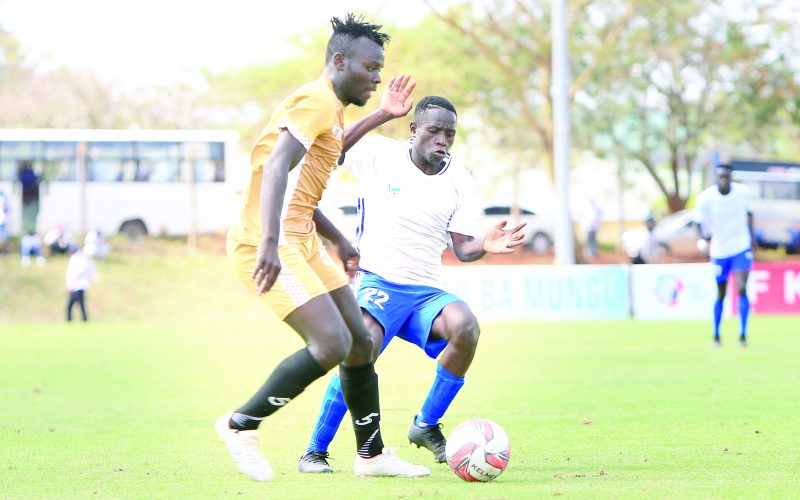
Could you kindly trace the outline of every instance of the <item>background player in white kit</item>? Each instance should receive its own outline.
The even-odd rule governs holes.
[[[750,306],[746,291],[747,282],[753,261],[752,242],[752,214],[749,208],[749,189],[741,184],[731,182],[732,166],[724,164],[716,168],[717,184],[702,191],[697,198],[695,213],[695,220],[699,225],[703,237],[710,242],[709,255],[714,265],[718,292],[718,296],[714,306],[714,346],[721,346],[720,333],[719,334],[723,306],[729,273],[734,272],[738,290],[738,308],[740,319],[740,345],[747,346],[746,330]]]
[[[448,152],[455,138],[457,117],[455,107],[443,97],[429,96],[420,100],[415,109],[410,141],[398,140],[376,135],[362,139],[347,153],[344,163],[359,179],[362,194],[358,201],[359,223],[355,244],[360,254],[357,299],[367,326],[373,336],[375,347],[382,351],[395,336],[417,345],[435,360],[441,353],[432,387],[409,430],[409,440],[432,451],[437,462],[444,462],[445,439],[439,421],[464,383],[464,376],[474,356],[479,336],[478,321],[468,306],[456,296],[441,290],[441,256],[451,238],[455,254],[462,261],[476,261],[488,253],[510,253],[523,242],[524,224],[505,230],[505,222],[489,229],[483,237],[478,237],[474,225],[479,213],[476,184],[470,173]],[[347,409],[342,396],[338,378],[334,377],[329,386],[307,450],[298,462],[298,470],[311,473],[330,472],[327,450]],[[314,219],[323,234],[329,235],[332,224],[317,212]]]

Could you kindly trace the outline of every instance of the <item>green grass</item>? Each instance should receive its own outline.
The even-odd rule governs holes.
[[[383,437],[405,459],[432,466],[432,477],[416,479],[363,479],[351,474],[354,442],[351,429],[345,423],[331,448],[336,475],[312,476],[299,474],[294,466],[306,443],[326,381],[319,381],[262,426],[262,445],[277,474],[272,483],[255,483],[238,473],[212,430],[215,417],[245,400],[279,360],[301,346],[300,341],[226,274],[223,258],[208,254],[187,254],[174,248],[164,253],[125,253],[99,265],[105,278],[89,295],[93,323],[67,325],[60,321],[64,295],[60,287],[62,263],[52,260],[45,269],[20,270],[15,262],[0,263],[4,279],[2,290],[13,309],[0,324],[0,498],[476,498],[507,499],[564,496],[570,498],[781,498],[799,496],[800,416],[799,318],[795,317],[753,317],[750,348],[737,347],[733,320],[724,323],[723,349],[711,349],[707,322],[516,322],[484,324],[479,350],[465,386],[445,418],[445,432],[469,417],[488,417],[502,424],[510,436],[513,452],[509,469],[491,484],[463,483],[443,465],[435,465],[429,452],[409,446],[404,435],[433,378],[434,362],[401,340],[380,359]],[[7,293],[10,282],[24,295]]]

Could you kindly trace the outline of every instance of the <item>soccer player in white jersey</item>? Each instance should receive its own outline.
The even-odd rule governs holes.
[[[439,359],[433,384],[409,430],[409,441],[432,451],[437,462],[445,462],[445,441],[439,421],[464,383],[464,377],[475,354],[479,335],[478,321],[468,306],[458,297],[441,289],[441,258],[450,238],[456,257],[465,262],[478,260],[488,253],[510,253],[523,242],[525,223],[506,230],[505,221],[491,228],[481,238],[474,227],[479,212],[476,183],[464,166],[448,152],[456,136],[457,113],[451,102],[441,97],[429,96],[422,99],[415,108],[410,140],[397,140],[375,135],[361,139],[347,154],[343,164],[359,177],[362,192],[358,202],[360,220],[355,245],[360,254],[357,298],[366,325],[372,334],[374,346],[381,352],[395,336],[421,347],[429,357]],[[310,473],[333,472],[327,461],[329,446],[347,409],[343,399],[338,377],[329,384],[308,448],[297,464],[300,471]],[[317,210],[315,223],[326,227],[332,225]]]
[[[744,347],[747,343],[746,330],[750,306],[746,291],[747,280],[753,263],[752,241],[752,214],[749,208],[749,189],[741,184],[731,182],[732,167],[726,163],[716,168],[716,184],[702,191],[697,199],[694,219],[698,224],[703,237],[710,242],[709,255],[714,265],[718,292],[718,296],[714,306],[714,346],[721,347],[720,326],[729,273],[734,272],[738,290],[738,308],[740,319],[740,345]]]

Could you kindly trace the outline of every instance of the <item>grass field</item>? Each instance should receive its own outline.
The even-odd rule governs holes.
[[[492,484],[465,483],[405,440],[406,429],[432,381],[434,362],[402,341],[393,345],[379,362],[384,440],[406,459],[431,466],[433,476],[419,479],[363,479],[352,475],[353,431],[344,424],[331,449],[336,475],[312,476],[299,474],[294,466],[306,443],[326,381],[319,381],[262,427],[262,445],[277,474],[272,483],[255,483],[237,472],[213,430],[214,418],[244,401],[280,359],[300,347],[300,341],[261,310],[259,304],[226,275],[222,258],[207,254],[188,254],[174,250],[120,255],[99,265],[104,277],[88,298],[94,322],[68,325],[61,322],[63,262],[51,261],[45,269],[20,270],[15,262],[0,262],[4,310],[0,320],[0,497],[5,498],[459,498],[538,498],[560,496],[575,498],[787,498],[800,496],[800,411],[799,318],[753,317],[750,348],[737,347],[733,321],[725,324],[723,349],[711,349],[706,322],[589,322],[484,324],[479,350],[465,386],[444,420],[446,432],[467,418],[488,417],[505,426],[513,445],[510,468]]]

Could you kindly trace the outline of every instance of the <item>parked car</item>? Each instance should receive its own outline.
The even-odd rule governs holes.
[[[693,220],[693,212],[689,210],[682,210],[663,218],[656,223],[654,233],[657,239],[667,245],[672,256],[680,258],[699,259],[705,256],[698,245],[699,233]],[[645,227],[625,231],[622,235],[622,243],[627,255],[632,258],[637,256],[648,235]]]
[[[519,212],[520,222],[527,222],[524,245],[537,253],[545,253],[551,249],[553,245],[554,226],[552,218],[535,212],[526,208],[520,208]],[[484,230],[490,226],[498,223],[503,220],[507,220],[509,224],[513,224],[510,205],[494,205],[483,208],[484,218]]]

